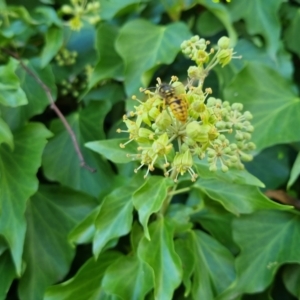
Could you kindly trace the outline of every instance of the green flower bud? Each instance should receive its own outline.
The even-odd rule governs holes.
[[[239,132],[237,132],[235,136],[235,139],[238,141],[242,141],[244,138],[243,133]]]
[[[208,142],[209,138],[208,134],[210,129],[210,126],[208,125],[200,125],[197,121],[193,121],[186,126],[186,132],[187,136],[197,142],[199,142],[203,143]]]
[[[190,40],[192,42],[196,42],[200,40],[198,39],[200,39],[198,35],[193,36]]]
[[[203,50],[198,50],[196,57],[196,59],[195,59],[197,63],[201,65],[202,64],[208,62],[209,58],[209,57],[208,53]]]
[[[71,6],[67,5],[63,5],[61,8],[62,13],[65,14],[73,14],[73,8]]]
[[[207,100],[207,106],[210,107],[215,106],[216,102],[216,98],[212,97],[209,97]]]
[[[252,150],[256,149],[256,145],[252,142],[249,142],[247,145],[248,150]]]
[[[184,86],[181,82],[177,81],[172,84],[172,85],[174,88],[175,94],[178,95],[186,94],[186,91]]]
[[[229,64],[232,58],[232,49],[221,49],[219,53],[217,54],[217,58],[222,67],[223,67],[228,64]]]
[[[149,116],[154,120],[159,116],[160,112],[158,108],[156,107],[152,107],[149,112]]]
[[[210,165],[209,170],[212,172],[216,172],[217,171],[217,167],[214,163],[213,165]]]
[[[190,66],[188,69],[188,74],[189,78],[196,79],[200,79],[202,74],[202,71],[199,67],[195,66]]]
[[[246,120],[251,120],[253,118],[252,114],[248,111],[245,111],[243,115]]]
[[[224,164],[221,166],[221,170],[224,172],[227,172],[229,168],[225,165]]]
[[[218,40],[218,46],[222,49],[226,49],[228,48],[230,43],[230,39],[227,37],[224,36],[222,37]]]
[[[219,121],[214,125],[219,129],[225,129],[226,125],[227,124],[223,121]]]
[[[253,158],[253,156],[252,155],[241,152],[240,155],[240,156],[243,161],[247,161],[248,162],[252,160]]]
[[[239,103],[233,103],[231,107],[232,107],[233,110],[242,111],[243,109],[243,104]]]
[[[166,110],[163,110],[158,116],[155,121],[155,123],[159,129],[164,130],[170,126],[172,122],[172,120],[170,116],[167,112]]]

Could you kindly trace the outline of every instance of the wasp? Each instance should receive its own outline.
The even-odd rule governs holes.
[[[165,103],[165,104],[169,106],[175,118],[184,124],[187,120],[188,114],[188,106],[186,100],[181,97],[177,95],[176,96],[175,90],[173,86],[169,84],[160,82],[157,87],[158,94],[164,99]]]

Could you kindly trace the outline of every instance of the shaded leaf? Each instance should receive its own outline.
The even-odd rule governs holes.
[[[13,281],[16,276],[15,272],[15,268],[10,255],[9,251],[5,251],[0,257],[0,274],[6,275],[5,276],[1,276],[0,285],[0,299],[6,299],[6,296],[9,289]]]
[[[290,293],[299,299],[300,297],[300,288],[299,284],[300,280],[300,266],[295,264],[291,264],[293,265],[289,265],[285,266],[283,275],[283,279],[285,286]]]
[[[93,253],[97,258],[105,245],[110,241],[121,236],[125,235],[129,233],[132,225],[133,215],[132,217],[133,206],[131,201],[134,185],[128,185],[126,186],[122,186],[116,189],[111,193],[105,197],[101,206],[100,211],[98,215],[95,220],[96,231],[94,236],[93,243]]]
[[[0,118],[0,144],[5,143],[13,150],[14,145],[13,140],[13,136],[11,131],[8,125],[4,122],[2,118]]]
[[[116,295],[125,300],[129,299],[132,300],[141,300],[145,299],[145,295],[153,288],[153,282],[152,271],[150,267],[142,261],[138,260],[137,256],[125,256],[121,257],[108,267],[106,271],[102,282],[102,286],[105,292]]]
[[[229,286],[235,280],[234,262],[234,258],[228,249],[207,234],[198,230],[196,230],[191,232],[189,244],[195,256],[195,265],[193,278],[192,293],[194,299],[203,299],[212,300]]]
[[[246,110],[250,110],[254,117],[252,123],[255,128],[253,135],[253,140],[256,144],[258,149],[262,149],[275,144],[286,143],[299,140],[299,136],[297,130],[291,130],[291,128],[297,128],[300,124],[297,123],[300,118],[300,110],[298,109],[300,100],[294,92],[292,86],[284,79],[271,69],[257,63],[249,63],[224,91],[226,100],[233,102],[237,101],[243,103]]]
[[[265,290],[272,280],[280,266],[285,263],[300,263],[300,228],[299,215],[292,212],[272,211],[259,211],[254,214],[241,217],[233,221],[233,231],[234,239],[241,248],[241,252],[236,261],[237,279],[236,283],[224,293],[220,299],[231,299],[230,297],[236,296],[243,293],[256,293]]]
[[[183,23],[172,23],[166,26],[157,26],[145,20],[137,19],[126,23],[120,31],[118,39],[116,41],[116,47],[117,51],[124,61],[125,65],[125,84],[127,95],[131,95],[137,91],[141,85],[146,86],[149,82],[154,71],[161,63],[170,64],[175,58],[180,49],[180,45],[184,39],[188,39],[190,36],[187,26]]]
[[[139,244],[138,251],[138,255],[141,260],[146,262],[153,270],[155,286],[154,287],[155,299],[171,299],[175,289],[178,287],[181,281],[182,273],[182,268],[180,259],[174,250],[173,233],[173,229],[171,223],[166,219],[160,217],[148,227],[151,239],[150,241],[145,237],[142,238]]]
[[[144,229],[144,233],[147,239],[150,239],[148,228],[148,222],[151,214],[158,212],[161,208],[165,200],[166,200],[169,187],[173,186],[174,182],[169,178],[163,178],[159,176],[152,176],[147,178],[144,184],[137,190],[133,193],[132,198],[133,204],[139,215],[139,220],[142,225]]]
[[[59,182],[74,189],[83,191],[96,197],[105,189],[109,189],[112,182],[113,173],[109,164],[100,157],[85,149],[82,145],[87,141],[104,138],[103,127],[104,118],[110,107],[109,103],[105,102],[93,102],[88,106],[79,112],[73,113],[67,119],[75,134],[85,160],[88,165],[96,169],[97,173],[92,173],[87,170],[80,167],[79,160],[70,137],[60,120],[56,120],[51,123],[50,130],[56,135],[49,142],[44,152],[43,159],[43,167],[46,177],[51,180]]]
[[[26,262],[26,268],[19,284],[19,295],[21,300],[41,299],[45,291],[47,286],[62,279],[67,273],[76,250],[67,242],[67,236],[71,229],[87,215],[97,204],[96,200],[85,194],[68,189],[51,185],[49,186],[41,186],[38,192],[28,201],[26,213],[27,224],[27,229],[24,248],[24,259]]]
[[[74,277],[67,281],[58,285],[54,286],[48,288],[45,295],[44,300],[88,300],[97,300],[101,299],[106,300],[113,300],[113,298],[106,298],[103,292],[102,294],[101,281],[109,264],[110,265],[120,257],[120,254],[116,252],[106,252],[101,254],[96,261],[93,257],[88,260],[80,269]]]
[[[300,152],[299,152],[293,165],[290,176],[287,186],[287,188],[289,188],[294,184],[296,180],[299,176],[300,172]]]
[[[285,33],[284,34],[284,39],[286,43],[288,49],[294,52],[300,57],[300,53],[299,44],[297,43],[297,39],[300,28],[300,10],[298,7],[295,14],[291,20],[291,22],[286,29]],[[295,7],[291,8],[295,11],[296,8]]]
[[[17,275],[21,275],[23,244],[25,236],[26,225],[24,217],[26,202],[30,196],[36,192],[38,187],[38,181],[36,177],[37,171],[41,164],[41,160],[42,152],[46,143],[46,138],[50,137],[50,133],[43,125],[36,123],[32,123],[13,133],[15,146],[12,152],[6,144],[0,146],[0,188],[1,192],[0,197],[0,205],[1,209],[0,222],[0,233],[5,239],[10,249]]]

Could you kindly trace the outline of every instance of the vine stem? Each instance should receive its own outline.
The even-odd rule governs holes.
[[[56,105],[51,93],[50,89],[33,71],[29,68],[27,66],[18,56],[18,55],[6,49],[3,49],[7,54],[19,61],[19,62],[21,66],[29,75],[33,77],[35,81],[39,84],[44,91],[47,97],[50,104],[50,108],[54,111],[63,124],[69,135],[71,139],[76,153],[80,162],[80,166],[88,170],[88,171],[92,173],[96,172],[96,169],[91,167],[86,163],[81,151],[75,134],[65,117],[60,110]]]

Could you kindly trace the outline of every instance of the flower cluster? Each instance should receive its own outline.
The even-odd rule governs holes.
[[[190,67],[188,71],[188,80],[186,85],[179,81],[177,77],[173,76],[168,84],[164,83],[158,78],[158,83],[154,92],[147,89],[140,89],[148,97],[145,102],[133,97],[140,104],[134,107],[135,111],[130,112],[130,116],[136,118],[132,120],[125,116],[123,120],[128,130],[119,129],[116,131],[129,133],[129,141],[120,145],[123,149],[130,141],[135,141],[138,145],[138,153],[129,155],[135,160],[142,162],[135,172],[147,165],[147,171],[145,176],[157,166],[163,169],[165,176],[169,176],[176,181],[179,175],[189,173],[192,181],[196,181],[197,175],[193,168],[194,158],[207,159],[211,172],[220,169],[225,172],[232,167],[241,169],[244,167],[242,161],[249,161],[253,158],[248,152],[256,148],[250,140],[254,129],[250,122],[253,117],[249,111],[243,112],[243,104],[224,102],[211,96],[212,91],[209,87],[203,91],[203,82],[210,69],[219,63],[222,67],[229,63],[234,56],[233,49],[229,48],[229,39],[224,37],[219,40],[217,50],[212,49],[207,51],[208,42],[196,36],[182,43],[182,51],[196,62],[195,66]]]
[[[75,51],[70,51],[66,48],[62,48],[55,57],[56,63],[57,61],[58,66],[62,67],[64,66],[68,66],[72,65],[76,63],[76,59],[78,55],[79,54]]]
[[[63,5],[61,8],[61,13],[65,15],[72,16],[68,23],[71,29],[75,31],[79,31],[83,26],[83,22],[81,21],[85,20],[89,23],[93,25],[98,23],[100,20],[99,11],[100,7],[100,3],[98,1],[94,1],[87,3],[88,0],[70,0],[71,5]]]

